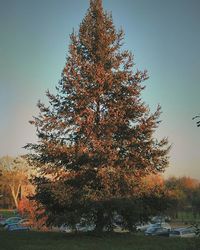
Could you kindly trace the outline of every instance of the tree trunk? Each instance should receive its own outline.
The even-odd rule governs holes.
[[[13,189],[11,191],[12,195],[16,208],[18,208],[18,202],[17,197]]]
[[[10,185],[9,184],[10,187],[12,196],[16,207],[18,210],[18,197],[21,185],[19,183],[16,193],[15,192],[14,186]]]

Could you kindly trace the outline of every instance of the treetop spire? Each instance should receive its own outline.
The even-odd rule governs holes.
[[[93,6],[102,7],[102,0],[90,0],[90,6]]]
[[[90,0],[90,10],[93,12],[98,12],[103,13],[103,7],[102,0]]]

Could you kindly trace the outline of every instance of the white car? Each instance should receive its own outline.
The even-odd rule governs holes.
[[[69,233],[73,232],[72,228],[70,227],[66,224],[62,224],[59,229],[60,232],[64,232]]]
[[[147,230],[148,227],[152,225],[149,221],[148,223],[143,223],[136,226],[136,231],[141,232],[145,232],[143,231]]]
[[[196,236],[195,231],[195,229],[191,227],[186,227],[188,228],[177,228],[170,231],[169,235],[170,237],[174,237],[189,238],[194,237]]]

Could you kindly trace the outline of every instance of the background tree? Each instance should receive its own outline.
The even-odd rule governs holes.
[[[194,215],[196,216],[197,214],[200,215],[200,184],[197,189],[193,190],[191,203],[193,210]]]
[[[142,72],[133,68],[133,56],[131,52],[122,50],[123,30],[116,31],[113,23],[111,14],[104,11],[101,0],[91,0],[89,8],[85,17],[82,22],[78,33],[73,32],[71,36],[71,42],[66,64],[62,73],[62,78],[57,87],[57,94],[46,93],[50,103],[47,107],[39,101],[38,106],[41,113],[31,122],[37,128],[38,144],[28,144],[26,148],[31,149],[33,154],[29,154],[30,161],[37,167],[38,174],[33,181],[36,186],[35,199],[43,205],[48,214],[49,223],[59,223],[59,217],[73,224],[85,217],[87,221],[95,223],[97,230],[102,230],[104,226],[109,226],[116,212],[121,213],[125,221],[126,217],[123,210],[135,212],[135,199],[143,201],[144,191],[141,186],[142,178],[152,173],[159,173],[165,170],[168,163],[167,153],[169,149],[167,139],[157,140],[152,136],[159,123],[160,107],[158,107],[155,113],[151,114],[149,108],[141,99],[141,92],[144,88],[142,82],[148,78],[146,71]]]
[[[180,184],[177,178],[173,177],[167,179],[165,183],[168,194],[169,202],[172,205],[169,207],[168,214],[175,218],[178,218],[178,214],[181,210],[182,212],[184,207],[185,207],[186,201],[186,196],[181,188],[179,184]]]
[[[159,175],[149,175],[141,179],[140,188],[140,194],[138,197],[132,196],[131,200],[125,199],[121,206],[122,211],[117,213],[122,214],[125,219],[124,221],[124,228],[132,231],[136,228],[136,224],[140,222],[140,223],[145,222],[149,222],[151,216],[162,215],[166,210],[171,205],[168,197],[168,193],[165,187],[164,178]]]
[[[3,208],[8,208],[6,209],[11,208],[9,209],[13,208],[14,204],[13,198],[12,198],[10,190],[8,187],[7,183],[5,181],[3,174],[3,169],[4,169],[2,164],[0,164],[0,174],[1,172],[0,179],[0,195],[1,193],[0,202],[0,207]]]
[[[18,208],[18,203],[22,196],[23,191],[24,192],[28,190],[24,187],[29,184],[28,183],[28,177],[30,169],[29,165],[24,157],[20,157],[14,158],[7,156],[0,158],[0,167],[2,171],[1,184],[4,188],[4,196],[9,195],[12,197],[15,207]],[[8,191],[9,189],[9,193],[8,195]]]
[[[35,229],[45,231],[49,229],[46,227],[46,223],[47,217],[45,214],[45,213],[44,209],[41,209],[39,204],[35,201],[29,199],[25,197],[23,197],[19,202],[18,206],[18,210],[20,214],[21,215],[25,218],[28,218],[30,222],[30,226]]]
[[[195,216],[196,211],[195,204],[197,200],[198,202],[198,197],[199,181],[195,179],[188,177],[182,177],[178,178],[174,177],[171,177],[165,181],[165,185],[167,190],[169,199],[171,203],[171,209],[170,213],[177,218],[179,212],[186,212],[190,213],[193,212]]]
[[[196,123],[197,127],[200,127],[200,116],[198,115],[194,117],[193,116],[192,120],[196,120],[197,119]]]

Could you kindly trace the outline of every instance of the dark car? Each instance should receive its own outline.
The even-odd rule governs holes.
[[[145,231],[145,235],[148,236],[162,236],[169,237],[169,235],[170,229],[161,227],[152,227]]]

